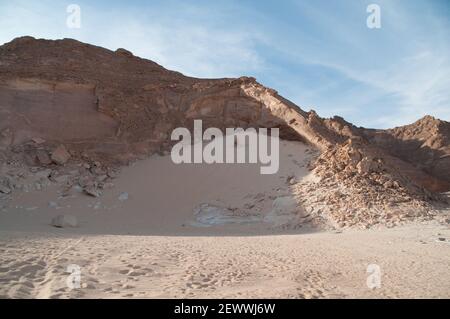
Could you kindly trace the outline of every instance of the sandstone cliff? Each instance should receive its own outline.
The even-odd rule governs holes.
[[[355,216],[350,206],[352,199],[357,199],[372,215],[374,206],[379,210],[405,201],[423,208],[426,216],[429,203],[440,198],[437,193],[450,190],[450,123],[427,116],[413,124],[388,130],[374,130],[355,127],[341,118],[323,119],[313,111],[306,112],[271,89],[261,85],[254,78],[244,77],[236,79],[200,79],[187,77],[177,72],[167,70],[154,62],[137,57],[124,49],[113,51],[68,39],[52,41],[22,36],[0,47],[0,145],[1,159],[5,162],[23,162],[31,166],[54,166],[51,156],[61,144],[65,149],[57,151],[67,160],[123,164],[131,160],[157,152],[168,151],[171,145],[170,132],[178,126],[192,127],[194,119],[202,119],[205,127],[279,127],[281,138],[301,141],[317,147],[321,154],[311,167],[321,179],[315,190],[340,186],[347,188],[344,192],[325,199],[337,214]],[[340,223],[340,217],[328,216]],[[306,191],[299,185],[299,193]]]

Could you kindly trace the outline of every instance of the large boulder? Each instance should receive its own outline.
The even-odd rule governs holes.
[[[52,163],[52,160],[46,150],[42,149],[38,149],[36,152],[36,156],[38,161],[41,165],[48,165]]]
[[[51,224],[52,226],[60,228],[73,227],[78,227],[78,222],[76,217],[75,216],[67,215],[58,215],[52,219]]]
[[[71,156],[69,152],[67,150],[64,145],[59,145],[52,153],[51,157],[52,161],[59,165],[63,165],[69,160]]]
[[[366,174],[371,173],[371,172],[373,168],[373,163],[372,159],[368,158],[369,157],[364,157],[357,165],[357,169],[359,174]]]

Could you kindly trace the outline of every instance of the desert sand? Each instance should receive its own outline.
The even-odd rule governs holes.
[[[277,199],[292,197],[292,179],[298,182],[315,178],[306,166],[316,153],[312,147],[298,142],[282,141],[280,145],[280,171],[274,175],[261,175],[256,164],[173,164],[169,155],[155,155],[123,169],[111,188],[98,198],[91,197],[75,189],[62,197],[59,185],[51,185],[41,190],[13,193],[12,200],[0,213],[0,296],[4,298],[398,298],[450,298],[450,229],[436,221],[416,222],[390,229],[382,226],[366,230],[347,229],[340,231],[318,229],[301,209],[291,212],[288,204],[276,207]],[[374,290],[367,287],[367,267],[371,264],[380,265],[382,285]],[[57,228],[50,226],[51,218],[61,214],[75,216],[79,227]],[[71,289],[66,282],[69,275],[67,267],[74,264],[80,267],[80,288]]]
[[[348,231],[341,233],[312,233],[289,235],[245,236],[141,236],[119,235],[71,235],[60,232],[46,233],[1,232],[1,296],[9,298],[246,298],[449,298],[449,243],[436,241],[438,237],[450,235],[449,230],[432,224],[410,226],[387,230]],[[69,275],[66,270],[71,263],[81,266],[81,288],[70,290],[65,283]],[[381,288],[371,289],[367,287],[367,266],[374,263],[381,267]]]

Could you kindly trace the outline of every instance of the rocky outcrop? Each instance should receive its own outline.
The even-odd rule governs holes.
[[[321,216],[326,216],[329,222],[336,227],[344,227],[357,225],[366,227],[378,224],[394,225],[399,222],[415,219],[427,220],[433,218],[433,203],[445,201],[439,194],[430,191],[414,181],[407,173],[414,168],[409,164],[389,155],[381,149],[373,146],[359,138],[350,138],[346,142],[324,152],[317,159],[312,168],[319,180],[312,183],[298,183],[294,188],[298,197],[305,200],[301,203],[306,207],[318,209]]]
[[[51,220],[51,225],[58,228],[74,227],[78,227],[78,222],[76,217],[75,216],[67,215],[58,215]]]
[[[22,37],[0,47],[0,159],[6,162],[42,166],[63,165],[70,161],[87,165],[85,176],[79,176],[78,183],[87,194],[97,196],[109,177],[101,166],[119,165],[150,154],[169,150],[171,145],[170,136],[172,130],[179,126],[193,128],[193,119],[203,119],[203,128],[250,127],[279,127],[281,138],[301,141],[317,147],[322,153],[311,167],[321,180],[320,187],[344,187],[352,199],[381,207],[393,201],[416,202],[422,207],[439,198],[435,193],[450,190],[450,123],[428,117],[408,126],[387,130],[373,130],[356,127],[339,117],[324,120],[313,111],[305,111],[279,95],[275,90],[262,86],[254,78],[244,77],[233,79],[195,79],[166,69],[154,62],[137,57],[125,49],[113,51],[68,39],[54,41]],[[342,210],[352,204],[347,197],[337,196],[335,202],[347,198]],[[94,162],[104,163],[97,167]]]
[[[427,178],[423,173],[419,182],[427,188],[436,191],[445,191],[450,189],[450,123],[428,116],[426,116],[412,124],[387,130],[366,130],[362,133],[371,143],[381,148],[391,155],[411,164],[418,171],[434,177],[434,180]]]

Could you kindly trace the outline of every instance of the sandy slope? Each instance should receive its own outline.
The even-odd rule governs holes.
[[[94,198],[73,190],[69,196],[60,196],[60,187],[53,185],[41,191],[16,193],[8,208],[0,216],[0,230],[40,231],[49,232],[55,231],[48,226],[50,219],[59,214],[69,214],[77,217],[81,226],[77,229],[71,229],[70,232],[97,234],[132,234],[167,235],[198,234],[224,232],[241,233],[240,221],[245,222],[245,215],[266,215],[271,211],[273,200],[277,197],[291,195],[290,185],[287,181],[289,175],[299,180],[308,175],[307,164],[312,155],[313,150],[301,143],[282,141],[280,145],[280,169],[276,175],[260,175],[260,164],[174,164],[169,155],[163,156],[156,155],[125,168],[118,179],[114,180],[115,187],[106,191],[100,198]],[[205,203],[226,208],[239,208],[236,214],[243,214],[242,219],[236,218],[237,224],[214,227],[193,227],[189,225],[195,222],[194,210],[200,205]],[[252,223],[251,227],[244,226],[244,232],[265,234],[270,225],[266,223]],[[121,202],[118,197],[124,192],[129,193],[129,199]],[[56,203],[57,207],[49,207],[50,202]]]
[[[56,186],[28,193],[15,193],[8,207],[0,213],[0,296],[8,298],[37,297],[41,298],[180,297],[262,297],[323,298],[368,297],[450,297],[450,243],[437,238],[450,238],[450,230],[436,223],[418,224],[391,229],[378,229],[337,233],[315,231],[305,225],[301,209],[294,214],[271,215],[275,199],[290,195],[290,185],[286,181],[289,176],[295,176],[296,180],[312,178],[305,167],[312,154],[304,144],[282,141],[279,173],[275,175],[259,175],[259,165],[174,165],[168,156],[155,156],[125,169],[114,182],[115,187],[107,191],[99,198],[92,198],[73,190],[70,196],[60,197]],[[203,202],[223,208],[232,215],[209,218],[215,225],[200,222],[193,213]],[[59,213],[77,216],[80,227],[59,229],[49,226],[50,219]],[[368,264],[378,264],[382,271],[382,287],[371,291],[366,284]],[[72,290],[66,286],[67,266],[72,264],[81,266],[81,288]],[[123,201],[117,199],[122,192],[128,192],[129,198]]]

